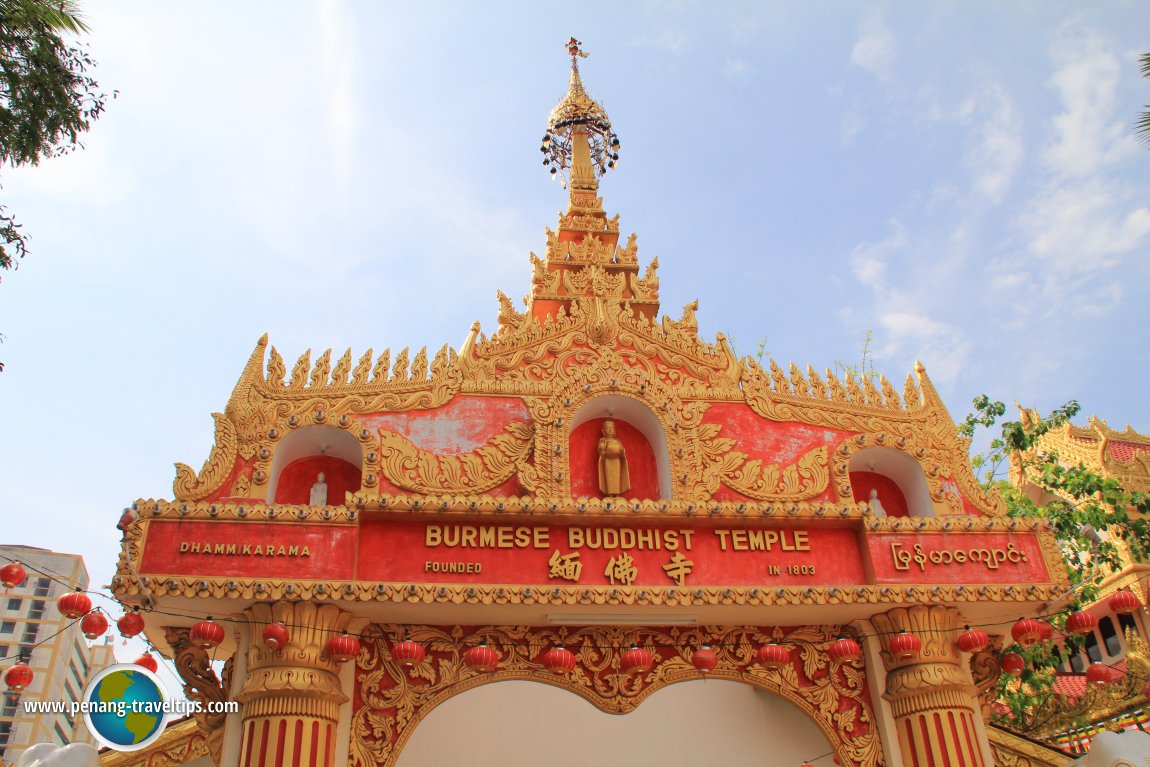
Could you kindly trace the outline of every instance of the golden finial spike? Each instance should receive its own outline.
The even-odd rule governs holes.
[[[302,353],[293,367],[289,387],[292,388],[302,388],[306,382],[308,372],[311,368],[310,358],[311,352],[310,348]]]
[[[322,353],[317,359],[312,370],[309,385],[312,389],[326,386],[329,380],[331,349],[329,348]]]
[[[570,192],[574,203],[577,189],[584,196],[597,190],[597,178],[618,163],[619,141],[617,135],[612,131],[610,121],[603,107],[588,94],[582,82],[577,62],[579,58],[586,58],[588,54],[582,50],[580,42],[572,36],[566,46],[572,61],[568,92],[551,112],[541,148],[545,166],[554,178],[560,178],[566,186],[570,172]]]
[[[360,385],[367,382],[373,355],[373,348],[368,348],[357,364],[352,373],[352,385]]]
[[[282,356],[273,345],[270,350],[267,366],[267,381],[278,386],[285,386],[286,368]]]
[[[376,383],[382,383],[387,382],[390,368],[390,348],[386,348],[379,356],[372,373],[372,381]]]
[[[331,374],[331,384],[337,386],[346,385],[351,368],[352,352],[350,346],[338,360]]]

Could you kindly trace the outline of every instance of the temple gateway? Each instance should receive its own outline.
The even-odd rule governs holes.
[[[540,257],[530,254],[530,290],[522,306],[499,293],[498,326],[487,335],[476,321],[459,349],[302,355],[292,364],[260,338],[215,426],[215,444],[200,472],[178,463],[173,499],[136,502],[113,586],[118,599],[144,616],[148,640],[174,659],[190,697],[206,705],[143,751],[107,756],[105,764],[213,764],[230,767],[599,764],[849,765],[853,767],[983,767],[1064,763],[1059,753],[987,725],[985,714],[1000,669],[995,649],[1020,615],[1041,615],[1068,587],[1055,538],[1042,522],[1007,518],[1003,499],[983,491],[969,469],[968,448],[920,364],[904,382],[739,359],[725,338],[699,338],[695,304],[661,315],[657,259],[641,264],[635,236],[621,238],[619,217],[606,214],[598,184],[619,158],[620,141],[607,115],[581,83],[579,44],[572,39],[570,89],[551,113],[541,148],[545,167],[565,185],[568,202]],[[239,713],[214,713],[207,703],[238,701]]]

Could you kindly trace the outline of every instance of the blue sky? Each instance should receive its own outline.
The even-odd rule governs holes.
[[[116,562],[119,510],[138,497],[170,497],[174,460],[200,466],[212,442],[211,412],[222,409],[244,362],[262,332],[291,360],[305,349],[459,345],[473,319],[494,330],[498,288],[517,298],[529,289],[528,252],[539,253],[566,195],[544,172],[537,149],[548,112],[566,90],[568,62],[563,45],[572,33],[585,43],[584,82],[606,108],[623,143],[621,167],[601,184],[606,207],[639,236],[640,259],[660,258],[663,310],[675,316],[696,297],[702,334],[724,331],[749,355],[763,337],[776,360],[823,368],[855,361],[867,329],[873,331],[874,367],[899,382],[921,358],[957,420],[978,392],[1048,410],[1073,397],[1112,424],[1150,431],[1145,398],[1150,290],[1150,151],[1136,142],[1130,126],[1150,96],[1150,81],[1138,77],[1137,56],[1150,50],[1150,5],[1143,2],[721,3],[685,2],[610,3],[85,3],[99,82],[120,94],[84,141],[86,149],[31,169],[2,170],[0,196],[32,235],[30,255],[0,286],[1,376],[0,500],[11,541],[84,554],[95,584],[108,583]]]

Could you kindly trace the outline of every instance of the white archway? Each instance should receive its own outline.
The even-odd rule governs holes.
[[[674,767],[720,764],[726,767],[762,767],[766,765],[796,765],[832,751],[819,727],[790,702],[747,684],[723,680],[703,680],[675,683],[660,690],[627,715],[604,714],[578,695],[550,685],[527,681],[507,681],[488,684],[463,692],[435,707],[416,728],[399,755],[396,767],[432,767],[462,765],[472,767],[586,767],[590,765],[658,765]]]

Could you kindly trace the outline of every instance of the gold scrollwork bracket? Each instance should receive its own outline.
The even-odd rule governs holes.
[[[184,684],[184,691],[188,698],[200,704],[200,712],[194,715],[197,725],[207,738],[213,761],[218,765],[222,748],[223,725],[226,715],[219,712],[223,707],[216,705],[210,707],[216,710],[209,714],[209,704],[219,704],[228,700],[228,694],[224,684],[211,667],[211,661],[206,650],[191,643],[188,628],[164,626],[165,637],[172,650],[176,670]],[[225,677],[231,677],[230,663],[225,669]]]

